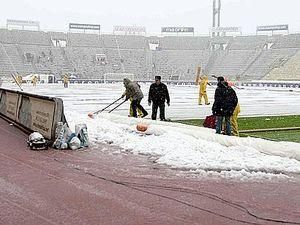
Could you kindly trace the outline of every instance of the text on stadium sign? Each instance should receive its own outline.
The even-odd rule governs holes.
[[[288,30],[289,28],[290,27],[286,24],[282,25],[278,25],[262,26],[257,26],[257,31],[269,31],[284,30]]]
[[[100,25],[96,24],[84,24],[70,23],[69,25],[69,29],[76,29],[91,30],[100,30]]]
[[[194,31],[194,27],[162,27],[161,30],[161,32],[165,33],[169,32],[170,33],[179,33],[183,32],[188,33],[186,32],[193,33]]]

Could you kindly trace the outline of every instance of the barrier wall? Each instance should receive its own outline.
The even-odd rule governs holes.
[[[242,81],[241,86],[258,87],[274,87],[291,88],[300,88],[300,81],[291,82],[289,81],[283,82],[285,81],[278,81],[274,82],[270,81],[259,81],[255,82],[243,82]]]
[[[55,137],[55,132],[58,121],[65,123],[66,121],[64,113],[63,101],[61,99],[52,97],[42,96],[21,92],[0,88],[0,114],[5,117],[11,120],[32,132],[36,131],[40,133],[47,139],[54,141]]]

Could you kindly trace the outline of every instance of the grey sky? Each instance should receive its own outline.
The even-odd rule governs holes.
[[[52,30],[66,31],[69,22],[90,23],[101,24],[103,33],[112,32],[113,25],[137,25],[146,26],[148,33],[159,34],[161,26],[194,26],[197,34],[207,34],[212,21],[212,0],[146,0],[87,0],[83,1],[73,0],[7,0],[1,4],[0,13],[0,26],[4,27],[6,23],[6,19],[36,20],[41,22],[41,29]],[[300,0],[222,0],[222,26],[241,26],[244,34],[255,33],[256,25],[289,24],[292,32],[300,31]]]

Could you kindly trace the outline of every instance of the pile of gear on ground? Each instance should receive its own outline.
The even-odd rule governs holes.
[[[89,144],[87,128],[86,124],[77,124],[75,127],[75,133],[72,132],[67,123],[63,124],[62,122],[59,122],[56,129],[55,136],[55,140],[52,146],[53,147],[57,149],[63,150],[66,149],[70,149],[74,150],[89,146]],[[31,150],[47,150],[50,143],[43,137],[43,135],[37,132],[33,132],[29,137],[27,143]]]

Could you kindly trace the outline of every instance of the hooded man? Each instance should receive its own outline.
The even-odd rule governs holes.
[[[137,109],[140,109],[143,114],[142,118],[148,115],[147,111],[139,104],[144,96],[139,86],[136,82],[133,82],[127,78],[124,78],[123,82],[126,89],[124,95],[123,93],[122,97],[126,96],[126,101],[131,98],[132,98],[131,105],[133,116],[133,117],[137,117]]]
[[[165,102],[167,102],[167,105],[170,106],[170,99],[168,91],[167,86],[161,82],[161,76],[155,76],[155,83],[151,84],[149,91],[148,99],[148,103],[150,107],[152,101],[153,105],[152,103],[152,120],[156,120],[158,108],[160,109],[160,120],[165,121],[166,121],[165,116]]]

